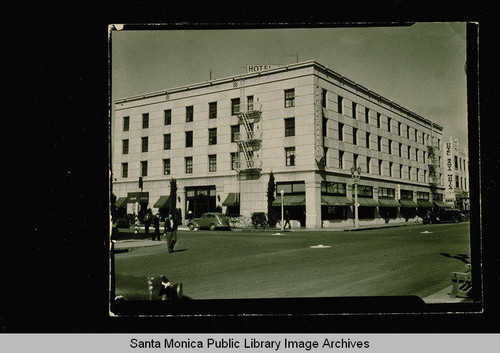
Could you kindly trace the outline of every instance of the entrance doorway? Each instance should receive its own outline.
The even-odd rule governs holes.
[[[186,206],[185,204],[186,215],[190,210],[195,218],[200,217],[203,213],[207,212],[211,212],[215,210],[216,204],[216,186],[201,186],[199,187],[185,187],[186,195]]]

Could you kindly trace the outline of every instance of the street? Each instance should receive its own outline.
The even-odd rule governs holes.
[[[357,231],[296,230],[275,235],[278,231],[233,230],[229,231],[178,231],[179,239],[174,253],[169,253],[163,235],[161,244],[155,246],[139,247],[115,255],[116,291],[127,299],[127,289],[133,282],[142,284],[148,276],[167,276],[172,283],[182,282],[185,295],[193,299],[287,298],[415,295],[425,298],[451,285],[450,272],[464,270],[464,264],[458,260],[444,257],[440,253],[461,253],[470,255],[469,222],[456,224],[417,225]]]

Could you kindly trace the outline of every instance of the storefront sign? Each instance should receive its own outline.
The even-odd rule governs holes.
[[[127,202],[129,203],[133,203],[137,202],[142,203],[148,203],[149,201],[149,192],[129,192],[127,195]]]
[[[280,65],[260,65],[252,64],[248,64],[246,65],[247,71],[247,73],[259,72],[260,71],[272,69],[277,68],[282,66]]]

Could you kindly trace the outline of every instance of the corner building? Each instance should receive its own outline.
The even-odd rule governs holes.
[[[361,225],[410,221],[430,208],[443,206],[442,127],[351,81],[314,61],[309,61],[258,72],[254,72],[122,99],[115,101],[112,123],[112,148],[113,192],[118,197],[117,206],[132,214],[134,202],[140,201],[142,209],[151,208],[164,214],[167,210],[171,178],[177,179],[177,208],[182,208],[183,218],[190,209],[196,217],[219,206],[227,213],[248,216],[257,211],[267,211],[267,188],[270,171],[274,173],[277,195],[273,205],[280,216],[281,197],[280,190],[284,191],[283,202],[292,219],[292,226],[304,226],[308,228],[352,226],[354,216],[352,167],[360,167],[361,177],[358,183],[359,220]],[[138,186],[139,176],[143,181],[143,191]]]

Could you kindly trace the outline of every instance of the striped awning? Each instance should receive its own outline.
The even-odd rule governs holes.
[[[375,207],[379,205],[378,201],[374,200],[373,198],[367,197],[358,197],[358,202],[359,206],[371,207]]]
[[[116,209],[117,208],[119,208],[126,207],[127,201],[127,197],[119,197],[115,202]]]
[[[229,193],[226,198],[222,204],[222,206],[233,206],[239,204],[239,197],[238,193]]]
[[[169,207],[169,204],[170,196],[160,196],[160,197],[153,206],[154,208],[158,208]]]
[[[336,206],[348,206],[353,205],[353,201],[349,199],[345,196],[325,195],[321,195],[321,204],[323,205]]]
[[[428,208],[432,208],[433,206],[432,202],[431,202],[427,200],[417,200],[417,203],[419,207]]]
[[[284,195],[283,198],[283,202],[284,206],[293,206],[304,205],[305,203],[305,194],[301,194],[299,195]],[[272,205],[275,206],[281,206],[281,195],[278,195]]]
[[[379,206],[384,207],[400,207],[401,205],[398,200],[392,199],[390,199],[378,198]]]
[[[434,201],[434,204],[439,207],[442,208],[453,208],[453,205],[451,205],[442,201]]]
[[[399,201],[401,205],[401,207],[410,208],[414,208],[418,207],[418,205],[415,201],[407,199],[400,199]]]

